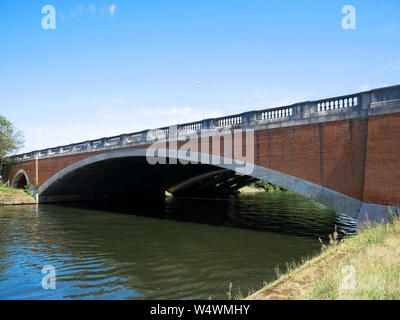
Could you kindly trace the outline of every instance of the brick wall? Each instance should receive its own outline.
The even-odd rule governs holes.
[[[370,203],[374,203],[386,205],[400,205],[400,113],[381,115],[369,118],[368,129],[367,152],[365,170],[365,178],[363,194],[363,201]]]
[[[255,164],[291,175],[316,184],[320,185],[365,202],[386,205],[395,205],[400,204],[400,137],[399,133],[400,113],[395,113],[365,118],[353,119],[255,131]],[[39,160],[39,184],[42,184],[54,174],[75,162],[106,151],[96,152],[50,158]],[[10,181],[18,170],[23,169],[27,172],[31,183],[35,183],[35,161],[28,161],[12,165],[10,169]],[[210,141],[207,148],[199,142],[199,151],[212,153],[211,138],[203,138],[202,142]],[[224,144],[221,140],[220,147],[223,156]],[[129,148],[143,148],[141,145]],[[242,152],[247,149],[242,144]],[[179,142],[179,147],[185,142]],[[242,143],[246,141],[243,136]]]

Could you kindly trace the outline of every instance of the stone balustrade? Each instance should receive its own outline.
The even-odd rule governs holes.
[[[311,117],[316,118],[339,112],[351,113],[369,109],[371,103],[378,104],[383,101],[389,101],[400,99],[400,86],[382,88],[356,94],[343,96],[327,99],[298,103],[288,106],[247,112],[240,114],[213,119],[208,119],[200,121],[177,125],[177,132],[178,136],[199,132],[203,130],[238,128],[252,128],[270,123],[282,123],[295,120],[303,120]],[[41,150],[34,151],[27,153],[17,155],[13,157],[13,161],[27,161],[39,158],[51,157],[100,150],[118,148],[135,145],[145,145],[168,137],[170,128],[165,127],[155,129],[109,137]]]

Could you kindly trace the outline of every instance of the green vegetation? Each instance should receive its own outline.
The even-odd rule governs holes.
[[[33,196],[33,195],[30,188],[29,184],[25,185],[24,189],[25,193],[26,193],[31,196]]]
[[[30,186],[28,184],[24,187],[23,191],[22,189],[18,189],[12,188],[6,183],[5,184],[1,178],[0,180],[0,192],[14,192],[18,193],[22,191],[26,193],[27,194],[32,196],[32,194],[30,190]]]
[[[24,189],[16,189],[12,188],[7,185],[0,179],[0,205],[3,204],[14,204],[31,203],[35,203],[35,201],[28,185],[25,186]]]
[[[15,189],[10,188],[9,183],[4,183],[4,182],[0,177],[0,191],[10,191]]]
[[[268,192],[282,192],[287,190],[278,186],[262,180],[259,180],[255,182],[250,184],[250,187],[253,187],[257,189],[262,189]]]
[[[280,187],[262,180],[258,180],[258,181],[252,183],[238,190],[242,193],[251,192],[260,192],[258,191],[273,193],[281,192],[285,192],[287,190],[285,189]]]
[[[4,183],[1,178],[3,171],[2,169],[4,164],[9,160],[9,156],[20,149],[23,145],[24,141],[23,133],[15,128],[15,126],[8,120],[4,116],[0,115],[0,204],[17,203],[21,203],[21,201],[31,201],[24,199],[27,195],[23,193],[25,192],[32,197],[29,187],[24,189],[26,191],[10,188],[9,183]]]
[[[287,274],[278,276],[277,280],[251,295],[246,299],[370,299],[400,299],[400,219],[392,215],[391,223],[375,225],[367,224],[363,230],[353,237],[338,241],[337,234],[330,237],[330,243],[322,246],[322,252],[313,258],[303,260],[302,264],[289,266]]]
[[[2,166],[5,162],[9,160],[8,156],[17,151],[22,147],[23,147],[24,141],[23,133],[15,128],[15,126],[3,116],[0,114],[0,176],[2,171]]]
[[[0,192],[20,192],[23,190],[19,189],[15,189],[7,187],[0,187]]]
[[[25,190],[20,189],[4,188],[0,188],[0,205],[9,204],[29,204],[36,203],[35,199],[31,196],[33,195],[28,195],[25,191]]]

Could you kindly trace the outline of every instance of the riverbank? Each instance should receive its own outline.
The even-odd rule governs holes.
[[[262,192],[266,192],[266,190],[258,188],[257,188],[250,186],[245,186],[238,190],[240,194],[247,193],[253,193]]]
[[[280,187],[261,180],[252,183],[248,185],[243,187],[238,190],[240,194],[247,193],[264,192],[273,193],[277,193],[286,191],[285,189],[281,188]]]
[[[95,297],[102,300],[119,299],[176,300],[190,299],[207,300],[227,300],[229,281],[233,283],[232,298],[239,294],[239,289],[246,294],[254,288],[258,289],[265,278],[271,279],[275,276],[274,267],[294,258],[300,258],[320,249],[320,245],[302,225],[313,224],[313,234],[317,229],[320,236],[330,233],[336,215],[333,211],[319,208],[297,195],[285,193],[277,194],[257,193],[242,195],[238,197],[216,197],[198,198],[172,197],[167,199],[164,206],[134,206],[130,203],[98,202],[4,206],[0,207],[1,236],[8,241],[0,241],[1,260],[0,297],[2,292],[7,293],[6,299],[49,299],[49,293],[52,299],[91,299]],[[38,281],[40,270],[37,266],[45,266],[50,262],[57,267],[57,272],[70,280],[51,292],[44,290]],[[269,232],[279,221],[283,221],[282,232]],[[105,281],[92,281],[94,273]],[[291,232],[296,230],[300,233],[295,237]],[[251,229],[257,221],[257,230]],[[151,266],[151,268],[140,268],[136,266]],[[143,283],[137,279],[147,279]],[[14,266],[18,260],[18,269]],[[34,241],[35,250],[31,249]]]
[[[303,261],[302,265],[290,269],[287,274],[281,276],[276,280],[248,297],[249,300],[292,300],[299,299],[303,300],[326,299],[330,300],[343,299],[400,299],[400,220],[396,217],[391,223],[374,226],[366,226],[364,230],[352,237],[339,241],[332,237],[330,245],[324,246],[320,254],[307,260]]]
[[[5,205],[26,204],[32,204],[36,203],[36,200],[31,196],[27,194],[24,190],[8,188],[0,188],[0,205]]]

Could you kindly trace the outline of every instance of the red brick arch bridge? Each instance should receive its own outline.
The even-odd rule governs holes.
[[[27,184],[39,186],[37,194],[40,202],[70,201],[88,199],[123,197],[147,199],[163,197],[166,189],[176,195],[200,195],[218,192],[232,192],[254,179],[262,179],[312,199],[361,221],[366,219],[377,220],[389,217],[388,208],[400,205],[400,86],[393,86],[355,94],[316,101],[297,103],[289,106],[248,112],[231,116],[105,138],[21,154],[14,157],[12,162],[3,169],[3,179],[11,181],[13,186],[20,188]]]

